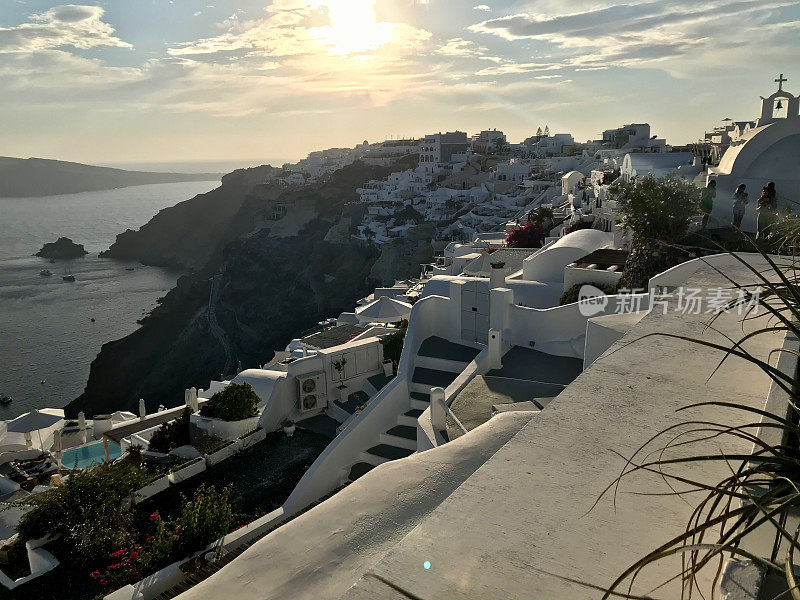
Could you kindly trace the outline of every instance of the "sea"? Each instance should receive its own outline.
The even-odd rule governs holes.
[[[62,407],[82,393],[87,381],[91,363],[105,343],[127,336],[138,328],[137,321],[156,306],[156,301],[174,286],[181,272],[98,257],[98,253],[108,248],[119,234],[127,229],[138,229],[162,209],[219,187],[220,181],[208,181],[138,186],[114,190],[35,198],[0,198],[0,393],[13,397],[11,405],[0,407],[0,420],[9,419],[35,408]],[[51,263],[46,259],[33,256],[43,245],[62,236],[84,245],[89,254],[85,258]],[[62,278],[67,273],[74,275],[76,282],[65,282]],[[44,268],[54,273],[50,278],[39,275]]]

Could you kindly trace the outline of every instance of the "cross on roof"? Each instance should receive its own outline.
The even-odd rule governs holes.
[[[782,88],[783,83],[788,81],[788,79],[784,78],[784,74],[781,73],[778,79],[775,80],[776,83],[779,83],[779,88],[778,92],[783,91]]]

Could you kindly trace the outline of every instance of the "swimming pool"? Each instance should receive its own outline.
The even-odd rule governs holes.
[[[84,469],[91,466],[103,463],[105,460],[105,453],[102,441],[83,446],[69,449],[64,451],[61,462],[64,468],[70,469],[75,468],[80,469]],[[121,451],[120,447],[112,442],[108,442],[109,456],[112,460],[121,456]]]

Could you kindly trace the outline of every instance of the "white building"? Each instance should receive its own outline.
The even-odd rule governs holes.
[[[694,166],[695,157],[693,153],[687,152],[680,153],[634,153],[626,154],[622,162],[621,175],[625,182],[629,182],[637,178],[642,178],[649,175],[659,178],[673,173],[678,174],[680,168]],[[694,176],[701,172],[699,168],[692,172]]]
[[[604,131],[602,141],[604,147],[612,149],[628,151],[659,152],[668,152],[666,140],[651,136],[651,125],[646,124],[630,124],[617,128]]]
[[[469,140],[466,133],[462,132],[449,132],[426,135],[420,144],[420,165],[426,173],[436,173],[440,171],[442,163],[449,163],[453,155],[465,152],[469,146]]]
[[[503,146],[507,141],[505,134],[501,131],[495,130],[485,130],[472,136],[471,141],[471,148],[474,152],[481,153],[489,153],[498,149],[498,145]]]
[[[711,169],[709,175],[717,180],[718,198],[715,202],[712,218],[724,224],[731,223],[732,205],[730,201],[722,202],[722,198],[729,199],[739,184],[746,184],[750,200],[742,227],[748,231],[755,231],[755,204],[761,189],[770,181],[776,184],[779,206],[790,206],[795,209],[800,196],[800,98],[782,89],[784,78],[778,78],[779,90],[762,101],[761,114],[753,128],[748,123],[727,150],[718,166]]]

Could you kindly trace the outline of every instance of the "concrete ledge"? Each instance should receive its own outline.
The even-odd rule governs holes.
[[[720,588],[722,600],[757,600],[765,575],[764,569],[753,561],[747,560],[729,559],[725,565],[720,584]]]
[[[776,368],[787,375],[794,377],[798,368],[798,352],[800,352],[800,340],[788,331],[782,345],[783,352],[778,353]],[[773,380],[764,408],[765,411],[783,418],[789,418],[791,413],[791,397]],[[757,433],[759,439],[772,446],[778,446],[784,443],[785,431],[774,427],[760,427]],[[761,423],[775,423],[775,421],[763,417]],[[754,451],[761,448],[754,446]]]

